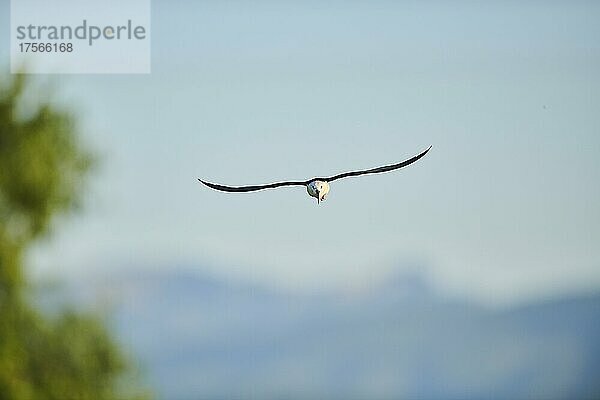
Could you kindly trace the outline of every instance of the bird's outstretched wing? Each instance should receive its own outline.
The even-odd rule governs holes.
[[[237,187],[221,185],[204,181],[200,179],[198,179],[200,182],[209,187],[216,190],[228,192],[248,192],[261,190],[265,189],[274,188],[285,186],[304,186],[309,182],[301,181],[290,181],[280,182],[262,185],[242,186]]]
[[[409,165],[415,162],[421,158],[430,150],[432,146],[412,158],[406,160],[399,163],[388,165],[370,169],[365,170],[353,171],[339,174],[334,176],[323,178],[318,178],[319,180],[323,180],[329,182],[343,178],[363,175],[380,173],[387,172],[401,168]]]

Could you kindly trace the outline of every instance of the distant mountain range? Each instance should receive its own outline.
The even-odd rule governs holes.
[[[149,380],[162,398],[171,399],[559,399],[600,398],[600,293],[560,299],[500,310],[489,309],[468,301],[452,300],[438,296],[419,275],[410,275],[364,293],[299,295],[279,292],[251,285],[237,284],[184,273],[131,273],[120,277],[94,282],[92,291],[95,298],[111,299],[118,335],[144,363]]]

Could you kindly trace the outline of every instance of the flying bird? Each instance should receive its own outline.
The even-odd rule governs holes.
[[[305,186],[309,195],[317,199],[318,204],[325,199],[330,190],[329,182],[348,177],[352,177],[370,174],[383,173],[399,169],[409,165],[415,162],[421,158],[430,150],[432,146],[427,149],[407,160],[394,164],[363,170],[351,171],[328,177],[319,177],[310,179],[303,181],[285,181],[261,185],[239,186],[229,186],[211,183],[198,178],[201,183],[215,190],[227,192],[249,192],[286,186]]]

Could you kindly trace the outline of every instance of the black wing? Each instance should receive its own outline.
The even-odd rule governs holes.
[[[204,181],[200,179],[198,179],[200,182],[209,187],[216,190],[228,192],[248,192],[261,190],[265,189],[274,188],[285,186],[304,186],[309,182],[291,181],[281,182],[262,185],[242,186],[237,187],[221,185]]]
[[[432,146],[431,146],[419,154],[409,159],[396,164],[393,164],[370,169],[366,170],[353,171],[339,174],[331,177],[325,178],[318,178],[320,179],[329,182],[339,179],[348,177],[387,172],[401,168],[409,165],[415,162],[421,158],[430,150]]]

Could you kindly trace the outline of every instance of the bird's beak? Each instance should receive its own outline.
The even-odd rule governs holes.
[[[320,193],[317,189],[316,191],[318,204],[320,204]]]

